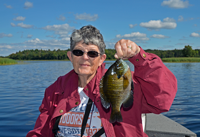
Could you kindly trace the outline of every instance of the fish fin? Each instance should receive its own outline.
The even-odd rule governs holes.
[[[105,100],[101,95],[101,103],[104,108],[108,109],[110,107],[110,103],[109,103],[106,101]]]
[[[106,96],[104,95],[103,84],[104,76],[103,76],[100,82],[100,93],[101,103],[104,108],[108,109],[110,106],[110,105],[106,100]]]
[[[111,112],[110,121],[109,119],[110,123],[118,122],[122,122],[123,121],[122,116],[120,111],[116,112],[111,111],[113,112]]]
[[[132,79],[131,84],[131,89],[133,92],[134,88],[134,84]]]
[[[134,99],[133,98],[133,91],[131,90],[128,98],[123,102],[123,106],[124,108],[128,108],[132,106],[133,104]]]
[[[99,84],[100,90],[100,92],[103,92],[103,82],[104,76],[103,76],[100,81],[100,86]]]

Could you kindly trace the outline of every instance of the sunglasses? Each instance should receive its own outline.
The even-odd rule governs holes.
[[[100,56],[98,55],[102,53],[98,53],[97,51],[90,51],[86,52],[89,57],[94,58]],[[81,56],[85,53],[81,50],[73,50],[72,53],[76,56]]]

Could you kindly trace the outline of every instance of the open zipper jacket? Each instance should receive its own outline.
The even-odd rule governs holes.
[[[177,90],[177,81],[175,77],[171,71],[163,64],[161,59],[157,55],[150,53],[146,53],[141,47],[140,53],[133,57],[128,59],[134,66],[134,72],[132,72],[132,76],[134,84],[134,99],[133,106],[128,110],[124,110],[122,106],[121,111],[123,122],[113,124],[109,122],[111,111],[111,109],[105,110],[101,104],[99,88],[100,81],[102,77],[106,71],[104,63],[98,68],[95,76],[86,86],[83,90],[88,97],[94,102],[97,107],[99,111],[102,123],[107,137],[145,137],[147,136],[143,131],[141,116],[142,113],[152,113],[159,114],[163,112],[169,111],[176,94]],[[27,135],[27,137],[54,137],[52,130],[55,123],[56,117],[61,116],[80,104],[80,97],[78,91],[78,76],[73,69],[65,75],[60,77],[51,85],[45,90],[45,94],[41,105],[39,108],[40,114],[36,121],[34,129],[30,131]]]

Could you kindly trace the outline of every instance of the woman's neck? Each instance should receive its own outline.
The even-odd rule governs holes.
[[[79,75],[79,79],[78,84],[79,87],[83,87],[84,88],[92,79],[96,74],[96,73],[92,75]]]

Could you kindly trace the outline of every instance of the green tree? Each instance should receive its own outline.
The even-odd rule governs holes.
[[[199,51],[197,50],[193,50],[193,57],[198,57],[199,55]]]
[[[193,51],[191,46],[189,45],[187,46],[185,46],[183,50],[183,53],[184,57],[192,57],[193,55]]]

